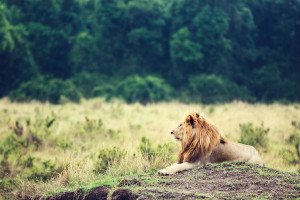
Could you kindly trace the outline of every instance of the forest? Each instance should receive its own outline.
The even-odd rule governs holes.
[[[187,103],[194,102],[207,104],[228,102],[238,100],[250,102],[299,102],[300,98],[300,0],[238,0],[234,1],[226,0],[100,0],[0,0],[0,98],[8,96],[11,101],[25,102],[35,100],[57,104],[71,101],[79,102],[81,98],[104,97],[108,100],[116,98],[121,99],[128,103],[139,102],[143,104],[174,99]]]

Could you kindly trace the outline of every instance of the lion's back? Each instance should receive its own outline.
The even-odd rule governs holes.
[[[221,143],[215,147],[209,159],[210,163],[218,163],[226,161],[243,161],[257,164],[261,165],[265,165],[257,150],[252,146],[229,141],[227,141],[227,142],[223,144]]]

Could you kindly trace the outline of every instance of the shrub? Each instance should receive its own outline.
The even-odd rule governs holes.
[[[219,76],[203,74],[199,76],[190,76],[188,85],[189,95],[192,101],[203,102],[201,103],[210,104],[214,103],[227,102],[236,99],[246,100],[248,98],[249,94],[248,90],[244,87],[236,84]]]
[[[100,119],[96,120],[92,119],[89,119],[86,115],[85,118],[85,122],[83,126],[84,130],[89,133],[96,132],[102,130],[104,130],[103,125],[103,121]]]
[[[12,135],[9,135],[7,138],[0,143],[0,154],[3,155],[3,160],[4,160],[8,159],[9,155],[15,152],[16,151],[20,151],[18,150],[23,149],[26,145],[26,140],[23,138],[16,137]]]
[[[96,166],[94,170],[95,173],[103,173],[107,171],[109,167],[110,167],[114,164],[120,164],[122,158],[125,156],[126,152],[117,147],[112,147],[114,148],[101,149],[99,154],[98,157],[98,161],[96,162]]]
[[[130,103],[139,102],[143,104],[165,100],[169,98],[171,90],[170,86],[167,85],[163,79],[156,77],[152,76],[148,76],[144,78],[137,75],[132,75],[134,76],[130,76],[123,81],[119,83],[114,93],[114,96],[124,99],[127,103]],[[112,96],[111,95],[108,99],[112,98]]]
[[[260,127],[256,127],[251,123],[245,123],[239,125],[241,132],[241,136],[239,142],[242,142],[240,143],[251,145],[257,148],[266,148],[268,144],[268,140],[267,135],[270,129],[269,128],[265,129],[263,124],[262,122]]]
[[[109,97],[109,95],[113,93],[115,89],[116,88],[112,85],[100,85],[102,86],[98,86],[94,87],[91,93],[91,96],[94,97]]]
[[[35,158],[30,155],[28,157],[23,160],[22,161],[21,165],[25,168],[29,168],[33,167],[33,162]]]
[[[167,144],[159,145],[158,144],[157,149],[156,151],[158,155],[166,161],[169,162],[174,162],[173,158],[175,158],[175,161],[177,156],[178,155],[174,154],[174,152],[175,148],[174,143],[165,143]]]
[[[139,149],[143,156],[150,160],[151,158],[151,157],[155,156],[155,151],[152,147],[151,141],[146,137],[144,135],[141,140],[141,145],[140,143]]]
[[[10,100],[15,101],[29,101],[34,99],[39,101],[44,102],[48,100],[51,103],[56,104],[61,103],[61,100],[67,101],[79,102],[81,97],[80,93],[74,86],[71,81],[64,81],[60,79],[52,79],[43,77],[39,77],[35,79],[22,83],[19,88],[11,92],[10,92],[9,96]]]
[[[36,167],[38,166],[33,167],[33,168],[30,172],[28,176],[27,175],[28,180],[41,181],[45,181],[50,179],[56,176],[62,171],[62,167],[56,167],[56,164],[52,164],[50,160],[48,160],[43,162],[42,163],[42,167]]]
[[[142,137],[140,147],[139,145],[139,150],[142,154],[145,157],[149,160],[151,160],[155,158],[160,158],[166,161],[170,161],[174,152],[174,147],[173,145],[169,143],[161,145],[160,143],[155,149],[154,147],[153,149],[152,144],[151,142],[146,136]]]
[[[290,135],[289,139],[289,143],[293,145],[295,147],[298,158],[300,161],[300,136],[299,132],[294,132]]]
[[[11,166],[10,157],[15,155],[12,154],[17,154],[24,145],[24,140],[21,140],[12,135],[10,135],[4,140],[0,142],[0,178],[2,178],[11,173]]]
[[[291,161],[292,164],[296,164],[300,162],[300,131],[299,133],[300,127],[300,122],[293,121],[292,124],[292,125],[295,129],[293,133],[290,136],[288,140],[288,143],[291,144],[296,152],[297,153],[295,153],[289,152],[294,155],[290,156],[293,158]],[[300,168],[299,169],[300,171]]]
[[[96,90],[105,86],[106,79],[103,75],[86,73],[87,72],[83,72],[78,74],[71,78],[72,83],[74,83],[78,89],[83,95],[84,97],[88,98],[98,96],[103,96],[101,95],[103,94],[99,95],[99,91],[98,93],[94,91],[96,87],[97,88],[99,88]]]

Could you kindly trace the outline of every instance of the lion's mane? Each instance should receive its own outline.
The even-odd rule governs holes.
[[[181,147],[178,158],[178,164],[185,162],[191,162],[200,161],[204,162],[210,155],[215,146],[221,143],[226,143],[227,139],[223,136],[216,126],[211,122],[204,116],[197,113],[192,113],[186,116],[185,122],[184,133],[181,143]]]

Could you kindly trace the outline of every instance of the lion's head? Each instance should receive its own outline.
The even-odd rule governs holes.
[[[185,125],[183,121],[182,123],[180,123],[178,127],[177,127],[172,131],[171,132],[172,136],[173,134],[173,139],[177,141],[182,141],[182,140],[184,133],[184,127]]]
[[[205,160],[211,153],[214,147],[221,142],[224,143],[226,142],[226,139],[221,133],[215,125],[208,121],[206,117],[197,113],[192,113],[187,115],[184,121],[175,129],[171,133],[175,140],[181,141],[181,149],[178,158],[178,163],[187,162],[194,162],[198,160]]]

